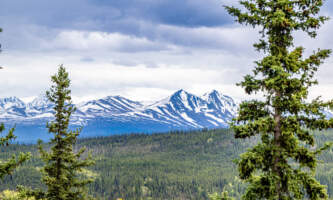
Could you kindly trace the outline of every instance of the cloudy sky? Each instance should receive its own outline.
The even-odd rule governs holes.
[[[55,73],[59,64],[64,64],[70,73],[73,97],[76,102],[111,95],[121,95],[136,100],[156,100],[166,96],[181,88],[199,95],[209,90],[216,89],[239,100],[248,98],[241,88],[234,85],[241,81],[243,76],[251,71],[253,61],[262,56],[252,49],[252,43],[258,39],[256,30],[235,24],[232,18],[227,15],[222,5],[236,4],[235,0],[59,0],[55,1],[35,0],[0,0],[0,26],[4,31],[0,36],[3,51],[0,55],[0,65],[5,67],[0,72],[0,97],[15,96],[28,100],[44,92],[50,85],[50,76]],[[309,53],[318,48],[333,48],[333,20],[323,26],[316,40],[312,40],[301,33],[296,33],[296,44],[305,46]],[[322,95],[325,99],[333,98],[333,59],[329,59],[317,74],[320,85],[312,90],[311,97]],[[321,13],[333,17],[333,2],[328,0]]]

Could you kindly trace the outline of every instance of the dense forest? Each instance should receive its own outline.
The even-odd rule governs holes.
[[[245,186],[237,177],[237,168],[233,161],[238,158],[240,154],[256,143],[256,139],[248,140],[235,140],[232,130],[224,129],[218,130],[207,130],[183,132],[175,132],[149,135],[141,134],[121,135],[106,137],[79,139],[75,149],[86,147],[96,161],[96,165],[81,172],[87,176],[92,177],[96,180],[89,185],[89,193],[99,199],[115,199],[119,198],[128,199],[208,199],[210,194],[226,190],[238,200],[244,192]],[[41,175],[39,171],[43,164],[39,157],[37,145],[14,144],[0,150],[0,160],[10,158],[14,152],[32,152],[32,158],[21,166],[11,175],[5,177],[0,186],[1,191],[8,189],[15,190],[17,185],[22,185],[33,188],[39,188],[43,187],[40,182]],[[317,178],[323,184],[328,185],[328,192],[331,198],[333,194],[333,151],[329,150],[322,154],[319,158],[322,162],[318,165]],[[333,141],[333,131],[315,133],[318,148],[328,141]],[[45,149],[49,146],[45,144]]]

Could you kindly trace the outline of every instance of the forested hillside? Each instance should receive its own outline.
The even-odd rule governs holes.
[[[176,132],[164,134],[143,135],[137,134],[85,139],[79,140],[76,149],[86,146],[96,160],[96,165],[88,171],[83,171],[86,175],[95,177],[95,182],[90,185],[90,193],[101,199],[114,199],[118,198],[129,199],[208,199],[208,193],[221,192],[224,187],[238,199],[245,187],[237,178],[237,169],[233,161],[255,141],[234,140],[232,130],[222,130],[210,130],[186,132]],[[6,177],[0,187],[1,191],[9,188],[13,191],[18,184],[30,187],[41,187],[39,170],[42,164],[38,157],[37,147],[33,145],[13,145],[0,151],[0,159],[6,159],[16,152],[32,152],[33,158],[27,162],[12,175]],[[323,162],[318,167],[317,179],[323,184],[328,185],[328,191],[331,197],[333,196],[333,151],[324,152],[320,158]],[[323,145],[326,141],[333,140],[333,131],[316,134],[318,146]]]

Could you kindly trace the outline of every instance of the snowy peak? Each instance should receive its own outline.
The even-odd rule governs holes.
[[[183,90],[179,90],[171,96],[170,101],[170,103],[172,103],[175,109],[182,111],[190,110],[193,111],[198,112],[200,109],[205,103],[201,98],[193,94],[187,92]]]
[[[16,97],[10,97],[6,98],[1,98],[0,101],[0,107],[4,109],[7,109],[13,107],[21,108],[25,107],[25,103],[23,101]]]
[[[41,110],[47,108],[52,107],[53,103],[49,101],[47,97],[45,96],[47,95],[41,95],[39,96],[29,103],[27,105],[28,108],[33,109]]]
[[[233,117],[236,109],[236,105],[233,100],[229,97],[221,94],[216,91],[209,93],[204,97],[200,97],[193,94],[189,93],[184,90],[179,90],[173,94],[169,97],[159,101],[156,103],[151,105],[144,110],[144,113],[156,119],[162,120],[174,124],[180,124],[185,125],[189,127],[196,128],[202,128],[206,127],[211,128],[222,127],[226,127]],[[223,106],[229,106],[227,108]]]
[[[183,90],[180,90],[176,92],[172,95],[171,94],[170,100],[173,101],[179,101],[183,102],[188,101],[188,98],[192,97],[190,96],[195,96]]]
[[[189,93],[182,89],[177,91],[172,95],[172,97],[177,98],[182,98],[180,99],[185,100],[188,95],[191,95]]]
[[[212,90],[211,92],[207,93],[206,93],[201,97],[205,100],[209,102],[217,101],[217,100],[221,99],[224,95],[216,90]]]
[[[135,111],[143,107],[143,105],[139,102],[133,101],[120,96],[108,96],[106,97],[101,99],[89,101],[78,105],[78,110],[89,115],[96,115],[101,116],[110,114],[114,115],[117,114],[121,114],[129,112]]]
[[[35,116],[40,115],[45,116],[50,116],[53,111],[53,103],[49,101],[46,95],[40,95],[32,101],[27,104],[26,107],[26,114],[29,116]]]
[[[10,97],[6,98],[1,98],[0,101],[0,118],[11,118],[20,117],[24,117],[26,116],[25,109],[25,104],[23,101],[16,97]]]
[[[120,107],[126,110],[126,109],[130,108],[128,109],[134,110],[139,109],[143,107],[143,104],[139,102],[130,100],[121,96],[113,96],[111,97],[107,97],[107,99],[106,99],[110,104],[114,103],[116,104]]]
[[[220,110],[221,112],[225,112],[227,111],[231,113],[229,114],[236,115],[238,107],[234,100],[230,97],[226,95],[224,95],[216,90],[214,90],[209,93],[204,94],[202,97],[203,99],[209,103],[209,108],[211,109]]]

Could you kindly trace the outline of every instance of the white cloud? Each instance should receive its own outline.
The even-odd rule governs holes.
[[[49,49],[55,48],[58,49],[74,50],[83,51],[121,51],[130,52],[149,51],[154,51],[165,50],[169,49],[168,45],[162,45],[149,40],[146,38],[142,38],[120,34],[121,33],[94,32],[82,31],[77,31],[74,30],[70,31],[63,31],[59,33],[56,37],[50,44]]]
[[[23,51],[23,49],[31,51],[48,51],[47,53],[58,51],[76,51],[73,53],[82,53],[82,51],[99,51],[133,52],[133,53],[149,51],[171,51],[176,54],[185,49],[184,53],[197,49],[201,49],[207,51],[217,51],[225,53],[232,53],[241,54],[246,52],[251,54],[252,51],[247,51],[252,47],[252,43],[258,39],[257,31],[250,28],[246,28],[238,26],[222,27],[182,27],[166,25],[153,25],[149,23],[142,22],[144,28],[150,31],[150,33],[139,35],[128,35],[117,32],[111,32],[74,30],[68,30],[48,29],[44,27],[33,25],[24,25],[17,27],[5,27],[6,32],[2,34],[5,49],[11,51]]]
[[[182,88],[187,89],[195,93],[199,92],[195,87],[207,88],[207,90],[215,88],[223,88],[223,85],[230,85],[231,80],[227,77],[232,73],[238,73],[231,69],[225,68],[195,67],[180,65],[161,64],[158,68],[150,68],[144,65],[136,65],[132,67],[125,67],[113,64],[112,62],[81,62],[76,60],[76,56],[43,56],[40,54],[31,55],[27,57],[20,54],[10,55],[2,55],[6,67],[0,73],[0,89],[1,96],[16,96],[23,97],[36,96],[44,92],[50,85],[50,76],[56,72],[58,63],[64,63],[70,73],[73,95],[78,99],[90,99],[95,96],[96,98],[111,95],[123,95],[139,100],[158,99],[174,91]],[[183,59],[194,59],[190,56]],[[172,59],[172,56],[168,58]]]

